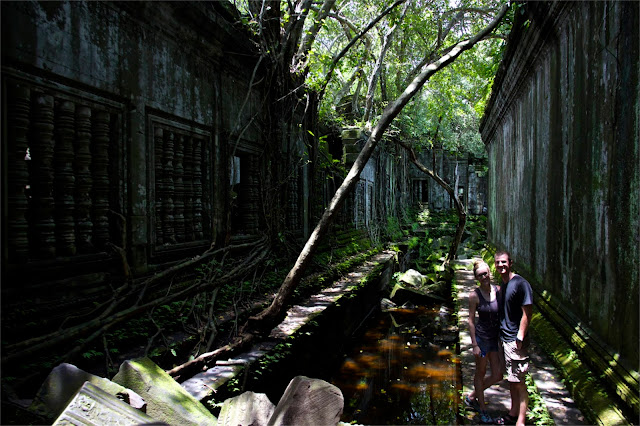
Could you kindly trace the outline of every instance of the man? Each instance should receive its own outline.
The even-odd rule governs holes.
[[[503,420],[505,424],[525,425],[527,407],[528,403],[528,395],[525,378],[529,365],[528,347],[529,343],[528,328],[532,313],[533,296],[531,286],[525,279],[511,271],[513,261],[509,253],[505,251],[497,251],[494,257],[496,269],[501,276],[503,284],[501,288],[501,294],[499,311],[500,315],[500,338],[504,353],[507,378],[510,384],[511,408]]]

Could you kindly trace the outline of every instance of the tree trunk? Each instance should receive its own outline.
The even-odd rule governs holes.
[[[243,331],[248,328],[258,332],[269,329],[276,320],[284,316],[284,309],[290,296],[301,280],[303,273],[311,260],[321,238],[325,234],[337,211],[357,182],[360,174],[382,136],[393,120],[410,100],[422,87],[430,77],[451,63],[461,54],[489,35],[498,25],[508,10],[506,3],[492,22],[472,38],[458,43],[437,61],[431,64],[414,79],[397,99],[386,107],[363,148],[342,184],[337,190],[316,227],[301,252],[295,264],[286,277],[271,305],[255,317],[251,317]],[[449,186],[450,193],[456,201],[456,206],[459,212],[464,212],[463,207]]]
[[[455,236],[449,251],[446,262],[448,265],[454,260],[459,244],[460,244],[466,223],[466,214],[465,207],[459,199],[454,188],[453,188],[436,173],[422,164],[418,159],[412,147],[402,142],[398,142],[402,147],[408,151],[410,157],[410,161],[420,170],[436,181],[451,197],[453,199],[458,217],[458,222]]]

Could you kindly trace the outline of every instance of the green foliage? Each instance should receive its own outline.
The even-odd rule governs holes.
[[[393,241],[399,240],[404,238],[405,234],[402,229],[401,222],[400,224],[400,219],[394,216],[388,216],[387,219],[387,223],[386,234],[389,239]]]
[[[104,353],[100,351],[94,350],[90,350],[85,352],[82,354],[82,357],[86,359],[90,359],[96,357],[100,357],[104,355]]]
[[[480,252],[482,258],[485,262],[489,266],[491,274],[494,280],[500,280],[499,275],[495,266],[494,257],[496,250],[496,248],[487,244]]]
[[[386,105],[402,93],[416,73],[416,65],[431,55],[431,61],[443,54],[445,49],[475,33],[492,19],[492,14],[478,13],[481,9],[497,11],[497,5],[493,2],[475,0],[456,3],[441,1],[414,1],[407,5],[406,14],[402,18],[403,4],[379,22],[377,26],[356,43],[337,65],[333,78],[319,107],[320,121],[341,126],[352,124],[360,125],[367,85],[375,63],[381,51],[383,39],[389,29],[397,24],[391,45],[386,53],[384,63],[374,95],[374,114],[372,120],[376,120]],[[503,38],[510,27],[508,22],[497,31],[500,37],[487,39],[457,59],[453,64],[434,75],[421,93],[414,97],[394,121],[390,132],[427,146],[439,143],[451,151],[466,151],[478,156],[486,155],[477,130],[479,121],[491,93],[491,88],[504,48]],[[327,19],[311,52],[307,85],[312,89],[318,88],[324,80],[334,57],[357,31],[379,14],[386,4],[372,1],[344,1],[340,10],[341,20]],[[464,18],[456,20],[452,18],[461,10]],[[451,31],[443,33],[443,28],[448,28],[451,23]]]
[[[549,413],[545,403],[534,381],[528,373],[526,379],[527,390],[529,395],[529,400],[527,418],[527,424],[542,425],[556,425]]]

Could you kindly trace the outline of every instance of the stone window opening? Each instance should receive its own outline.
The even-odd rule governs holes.
[[[206,215],[209,197],[206,183],[208,174],[208,135],[188,129],[183,129],[154,117],[153,125],[154,171],[154,225],[156,250],[170,249],[201,244],[210,238],[208,222]]]
[[[122,245],[114,233],[114,223],[108,217],[111,210],[116,212],[122,210],[117,179],[119,155],[120,125],[118,110],[56,90],[16,80],[7,80],[8,90],[3,95],[3,101],[7,106],[7,121],[3,125],[7,133],[7,192],[3,199],[8,212],[7,235],[8,248],[5,253],[10,263],[15,264],[100,253],[108,242]]]

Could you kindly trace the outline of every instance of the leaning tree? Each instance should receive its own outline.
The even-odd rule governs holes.
[[[365,109],[370,136],[351,169],[330,202],[269,307],[251,319],[232,343],[193,361],[197,364],[208,357],[216,357],[243,346],[282,317],[289,298],[300,281],[319,243],[347,195],[351,192],[374,149],[394,120],[430,79],[482,40],[490,38],[509,9],[505,3],[498,11],[493,2],[481,0],[461,0],[457,5],[446,0],[397,2],[381,5],[379,0],[326,0],[319,2],[300,0],[283,2],[278,0],[238,0],[238,24],[251,28],[259,53],[256,66],[266,71],[260,84],[267,89],[261,104],[269,121],[265,126],[269,133],[267,144],[268,155],[278,155],[278,147],[299,129],[300,121],[309,120],[308,127],[316,120],[316,105],[331,105],[350,93],[354,107]],[[113,298],[100,306],[101,311],[87,320],[80,319],[54,334],[19,343],[3,354],[3,361],[16,360],[59,343],[84,337],[82,345],[71,349],[74,353],[122,321],[171,301],[212,290],[264,259],[270,240],[267,234],[250,252],[248,258],[210,280],[152,299],[146,298],[147,290],[159,281],[214,255],[227,252],[227,247],[212,248],[201,256],[191,259],[141,283],[126,282],[114,294]],[[231,136],[239,140],[250,123],[238,120]],[[278,224],[276,219],[268,225],[270,235],[278,232]],[[278,218],[278,203],[274,203],[272,218]],[[274,185],[283,180],[277,175],[269,179]],[[252,78],[249,90],[258,83]]]
[[[435,43],[436,49],[427,53],[427,59],[420,63],[419,71],[413,71],[415,75],[400,95],[386,106],[372,129],[368,139],[343,182],[336,192],[298,257],[293,267],[289,272],[270,306],[259,314],[251,318],[247,331],[259,330],[270,327],[274,321],[282,316],[288,299],[300,281],[306,268],[311,260],[321,238],[327,231],[335,215],[346,198],[356,184],[360,174],[384,133],[389,127],[394,119],[432,76],[453,62],[464,52],[470,49],[479,42],[489,36],[499,25],[509,9],[506,3],[492,16],[492,20],[476,33],[470,36],[455,34],[460,40],[451,45],[438,38]],[[456,22],[461,21],[467,9],[463,8],[459,10],[451,10],[449,22]],[[455,24],[451,24],[448,28],[450,33]]]

